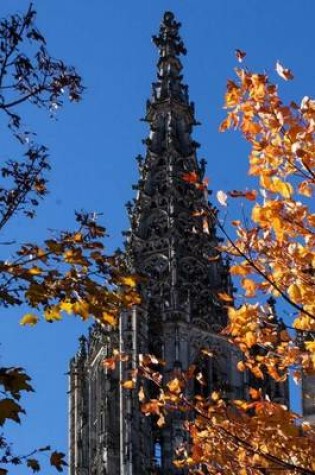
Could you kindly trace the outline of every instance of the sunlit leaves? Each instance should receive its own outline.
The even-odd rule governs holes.
[[[24,326],[28,325],[29,326],[33,326],[37,324],[39,320],[38,316],[35,315],[31,313],[28,313],[24,315],[20,321],[20,325]]]
[[[60,308],[59,305],[55,305],[57,306],[53,306],[44,311],[44,316],[47,322],[52,322],[56,321],[61,320],[62,316],[61,318]]]
[[[135,288],[137,285],[137,280],[135,276],[122,276],[118,279],[121,284],[128,287]]]
[[[233,261],[230,270],[231,274],[239,277],[241,290],[238,295],[240,306],[229,310],[229,325],[226,332],[245,355],[245,359],[239,363],[239,370],[251,370],[257,378],[262,378],[266,373],[277,381],[281,381],[287,377],[288,369],[291,365],[303,366],[305,371],[314,371],[311,346],[304,346],[295,341],[295,335],[286,331],[284,323],[280,321],[273,303],[269,306],[264,297],[269,295],[284,302],[290,326],[303,333],[305,342],[312,340],[315,318],[314,291],[315,265],[314,210],[311,206],[315,183],[315,101],[305,95],[300,105],[293,102],[287,105],[282,102],[276,85],[272,83],[267,74],[258,74],[239,67],[236,71],[237,81],[228,81],[225,99],[226,116],[220,130],[239,129],[251,147],[249,158],[249,173],[257,182],[254,192],[247,196],[243,192],[235,190],[224,192],[228,196],[248,200],[254,202],[249,217],[234,221],[235,237],[226,233],[229,242],[221,248],[230,254]],[[276,68],[278,75],[286,81],[294,78],[292,72],[278,61]],[[252,308],[244,303],[249,298],[263,302],[256,306],[254,312],[248,311]],[[261,348],[255,355],[253,348]],[[236,307],[239,301],[235,298]]]
[[[26,244],[17,252],[17,256],[10,263],[4,262],[0,263],[0,268],[3,278],[12,282],[12,291],[10,286],[5,287],[6,301],[0,302],[7,305],[11,296],[13,303],[17,304],[25,301],[31,307],[36,308],[36,314],[28,313],[20,320],[21,325],[34,326],[40,319],[40,309],[45,320],[50,323],[62,320],[63,314],[76,315],[85,320],[92,316],[102,323],[108,325],[116,326],[118,322],[118,314],[124,308],[128,308],[141,302],[137,291],[138,277],[127,273],[122,255],[107,256],[103,250],[104,244],[98,239],[104,237],[105,229],[96,223],[95,218],[87,214],[78,214],[79,229],[73,232],[64,232],[52,239],[48,239],[41,247],[31,244]]]
[[[36,13],[31,2],[25,13],[11,14],[0,20],[0,86],[2,122],[3,133],[7,124],[10,133],[9,140],[2,134],[2,139],[10,145],[5,155],[10,157],[0,165],[0,230],[4,231],[5,226],[18,216],[34,218],[36,208],[47,193],[47,176],[50,166],[47,147],[36,143],[36,134],[29,127],[32,109],[46,110],[50,116],[54,115],[67,98],[71,101],[79,101],[83,91],[81,79],[74,68],[68,66],[62,61],[50,56],[46,47],[46,40],[35,24]],[[17,252],[13,255],[12,247],[0,263],[0,303],[2,307],[27,304],[37,313],[26,313],[19,322],[23,326],[35,326],[42,315],[49,322],[60,319],[62,309],[60,303],[65,301],[73,303],[81,297],[74,283],[78,276],[76,272],[83,269],[75,269],[74,259],[67,262],[63,252],[81,251],[84,243],[78,240],[78,234],[57,236],[40,247],[36,244],[26,244],[21,246],[14,239],[0,244],[13,245]],[[8,420],[19,423],[24,410],[19,403],[22,393],[32,391],[29,377],[22,368],[9,368],[1,367],[0,372],[0,426],[4,425]],[[35,449],[24,455],[16,454],[14,447],[1,433],[0,438],[0,475],[8,473],[7,467],[22,465],[26,472],[39,473],[41,466],[34,454],[50,451],[50,447]],[[60,472],[65,465],[63,453],[53,452],[51,456],[51,464]],[[88,233],[85,225],[85,246],[91,236],[92,225]],[[75,249],[74,243],[81,244],[81,249]],[[15,150],[10,148],[14,138],[15,142]]]
[[[228,192],[228,195],[233,198],[238,198],[240,197],[245,198],[250,201],[255,201],[257,197],[257,191],[255,190],[249,190],[241,191],[237,190],[233,190]]]
[[[182,381],[177,378],[173,378],[168,384],[167,382],[167,386],[171,393],[179,394],[182,390]]]
[[[125,362],[129,361],[129,355],[122,353],[117,350],[114,350],[112,355],[102,361],[102,366],[108,370],[109,371],[114,371],[116,368],[117,363],[121,362]]]
[[[249,387],[247,400],[230,400],[224,397],[220,391],[212,391],[207,397],[199,394],[192,395],[187,389],[192,377],[201,383],[203,374],[188,369],[175,377],[155,380],[155,397],[149,400],[142,384],[139,393],[140,406],[142,413],[153,418],[158,428],[163,427],[168,417],[176,411],[181,416],[194,413],[194,417],[188,416],[183,425],[189,436],[189,445],[183,443],[177,449],[174,464],[177,468],[190,470],[199,475],[214,473],[224,473],[231,475],[238,473],[260,475],[263,467],[272,474],[276,467],[287,473],[311,473],[315,462],[312,442],[315,434],[313,428],[308,424],[299,427],[299,417],[284,406],[270,400],[263,390],[255,387]],[[150,379],[150,367],[140,365],[140,371],[146,379]],[[256,366],[255,371],[257,379],[264,376]],[[242,314],[253,309],[242,309]],[[215,472],[211,471],[214,465]]]
[[[253,73],[246,69],[237,69],[237,81],[228,81],[225,99],[226,116],[220,127],[221,131],[238,128],[250,145],[249,172],[252,181],[247,189],[217,192],[217,201],[228,210],[227,203],[236,200],[243,201],[243,217],[232,222],[235,235],[231,237],[215,212],[196,209],[192,215],[215,220],[228,241],[218,249],[228,253],[231,259],[230,274],[236,277],[239,288],[233,295],[230,289],[219,289],[214,293],[215,299],[228,313],[228,325],[219,338],[227,338],[240,349],[235,366],[251,380],[245,399],[231,401],[225,388],[210,387],[207,373],[195,363],[185,369],[170,369],[164,373],[155,367],[151,358],[141,357],[137,374],[145,379],[138,392],[142,411],[162,427],[170,414],[176,410],[185,421],[183,426],[189,434],[189,444],[183,443],[178,449],[174,465],[180,469],[187,469],[196,474],[259,475],[263,473],[313,473],[315,465],[314,454],[314,430],[308,426],[304,430],[298,418],[283,405],[271,400],[273,384],[281,390],[292,366],[301,380],[302,370],[313,373],[315,369],[315,347],[312,333],[315,329],[314,278],[315,261],[314,238],[315,213],[310,208],[314,189],[315,119],[314,101],[305,97],[300,107],[296,104],[284,105],[279,97],[277,88],[266,75]],[[182,178],[188,185],[195,186],[199,184],[197,173],[186,173]],[[203,363],[208,355],[216,365],[216,351],[202,349],[200,355]],[[278,63],[278,73],[285,80],[292,79],[292,73]],[[287,327],[281,318],[283,307],[291,328]],[[276,299],[282,299],[286,306],[276,308]],[[237,60],[243,60],[244,54],[240,50],[236,52]],[[113,366],[115,361],[108,359],[106,364]],[[201,389],[198,395],[192,387]],[[298,339],[293,328],[298,329]],[[145,386],[149,380],[150,390]],[[217,257],[209,256],[210,261]]]
[[[194,184],[198,182],[199,180],[199,178],[196,172],[194,171],[195,172],[191,172],[183,174],[182,179],[186,182],[192,184]]]
[[[249,298],[255,297],[256,295],[257,285],[253,280],[248,278],[244,278],[241,282],[242,282],[242,286],[245,291],[245,296]]]
[[[116,326],[117,324],[117,317],[114,315],[107,312],[103,312],[102,315],[101,319],[102,323],[111,325],[112,326]]]
[[[121,386],[125,389],[126,389],[130,390],[135,388],[135,381],[133,380],[126,380],[122,382],[121,381]]]

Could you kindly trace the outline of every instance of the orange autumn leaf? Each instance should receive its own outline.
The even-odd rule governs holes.
[[[257,285],[253,280],[248,278],[244,278],[241,282],[242,286],[246,292],[245,295],[246,297],[250,298],[255,297],[256,293]]]
[[[244,265],[235,265],[231,266],[230,271],[232,275],[247,275],[252,272],[252,268],[248,265]]]
[[[255,190],[249,190],[243,191],[233,190],[229,192],[228,191],[228,195],[233,198],[237,198],[242,197],[240,198],[245,198],[250,201],[255,201],[257,197],[257,191]]]
[[[154,414],[159,415],[160,413],[160,409],[161,403],[156,399],[151,399],[149,402],[141,404],[141,411],[146,415]]]
[[[242,132],[246,135],[248,134],[252,135],[256,135],[260,133],[261,131],[261,127],[259,123],[256,123],[246,119],[244,119],[241,128]]]
[[[111,358],[107,358],[102,361],[102,365],[106,368],[111,371],[115,370],[117,361],[118,360],[114,357],[109,357]]]
[[[312,197],[313,193],[313,188],[309,182],[304,181],[300,183],[297,188],[298,192],[299,193],[304,196],[308,197]]]
[[[229,302],[227,303],[233,302],[233,297],[225,292],[218,292],[218,294],[217,294],[220,300],[224,301],[225,302]]]
[[[253,388],[252,386],[249,390],[249,394],[251,398],[251,399],[256,400],[261,398],[261,390]]]
[[[182,385],[181,381],[177,378],[175,378],[173,379],[167,383],[167,386],[171,393],[180,394],[182,390]]]
[[[246,367],[243,361],[239,361],[237,364],[237,367],[238,371],[243,372],[246,370]]]
[[[188,172],[183,174],[182,177],[183,181],[184,181],[191,184],[195,184],[199,182],[199,178],[196,172],[194,171],[190,172]]]

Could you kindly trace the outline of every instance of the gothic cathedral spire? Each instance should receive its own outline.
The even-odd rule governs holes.
[[[144,291],[144,298],[149,306],[150,320],[156,320],[159,327],[162,321],[169,322],[182,321],[218,332],[226,322],[226,316],[218,300],[218,291],[230,292],[230,286],[227,268],[217,250],[218,243],[213,220],[209,218],[208,190],[204,179],[205,161],[198,162],[196,152],[199,145],[192,137],[193,128],[197,123],[195,119],[194,104],[189,101],[188,88],[183,82],[181,56],[186,50],[179,34],[180,23],[175,20],[172,12],[165,12],[158,36],[154,36],[153,40],[159,51],[159,57],[157,65],[157,81],[153,83],[151,99],[147,103],[147,111],[145,119],[149,124],[150,130],[148,138],[144,140],[146,147],[145,159],[138,157],[140,172],[140,180],[136,186],[138,193],[134,207],[130,212],[132,225],[127,247],[127,251],[134,271],[145,276]]]
[[[205,384],[203,391],[211,392],[219,388],[228,397],[239,399],[244,396],[243,375],[236,371],[237,351],[219,333],[226,323],[226,312],[217,296],[220,291],[231,293],[231,285],[227,266],[219,252],[214,220],[215,213],[208,201],[208,190],[204,179],[205,161],[198,162],[196,152],[198,145],[191,135],[196,124],[194,106],[189,100],[188,87],[183,83],[181,57],[186,51],[179,34],[180,25],[171,12],[165,12],[158,36],[152,37],[159,51],[156,80],[153,84],[152,97],[147,103],[145,120],[149,125],[149,137],[143,141],[146,146],[145,157],[138,157],[140,179],[135,187],[138,191],[134,204],[127,205],[131,223],[130,229],[127,233],[126,252],[130,270],[141,276],[140,292],[142,297],[141,304],[121,314],[119,331],[109,331],[97,325],[91,329],[88,341],[82,340],[80,350],[70,364],[70,475],[126,475],[183,474],[172,463],[177,447],[186,443],[182,416],[174,412],[167,417],[165,427],[158,429],[152,419],[141,414],[137,392],[125,389],[121,382],[131,377],[129,371],[136,368],[141,354],[152,353],[164,360],[163,374],[166,381],[193,364],[204,376]],[[119,346],[120,351],[133,355],[129,362],[111,373],[101,362]],[[204,359],[201,349],[209,347],[217,357]],[[200,391],[196,383],[193,395]]]

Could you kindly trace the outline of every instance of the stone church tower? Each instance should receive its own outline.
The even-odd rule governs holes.
[[[232,293],[228,267],[217,250],[219,240],[213,223],[205,212],[209,207],[206,188],[183,178],[195,176],[202,183],[206,161],[197,162],[196,151],[199,145],[192,138],[193,127],[197,125],[193,103],[189,101],[188,88],[183,82],[181,56],[187,52],[179,35],[180,25],[169,11],[164,16],[158,36],[152,38],[159,51],[157,67],[157,79],[152,86],[152,97],[147,103],[145,120],[150,125],[149,137],[143,141],[146,146],[145,158],[137,157],[140,175],[135,202],[127,205],[131,226],[127,234],[126,249],[130,270],[145,277],[140,286],[142,304],[120,315],[120,329],[116,331],[97,325],[93,326],[87,339],[82,337],[79,351],[70,365],[70,475],[125,475],[182,474],[172,464],[176,447],[185,442],[181,416],[174,414],[168,418],[165,428],[157,430],[151,419],[141,414],[137,392],[122,388],[120,382],[128,378],[128,371],[137,365],[140,354],[151,353],[167,362],[163,370],[166,381],[193,363],[202,370],[206,381],[206,387],[201,390],[209,392],[219,388],[230,398],[243,398],[246,385],[242,374],[236,371],[237,353],[219,334],[227,320],[225,309],[217,298],[218,292]],[[132,355],[131,361],[113,372],[108,372],[100,362],[112,353],[114,347]],[[199,351],[203,348],[212,348],[215,358],[204,358]],[[196,383],[195,392],[200,391]]]

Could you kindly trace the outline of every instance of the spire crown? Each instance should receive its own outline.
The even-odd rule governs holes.
[[[175,16],[172,12],[168,11],[164,13],[163,18],[158,36],[154,35],[152,38],[154,43],[158,47],[160,52],[160,56],[163,57],[170,55],[174,55],[176,56],[181,54],[185,55],[187,51],[181,38],[179,34],[179,30],[181,26],[181,23],[175,20]]]

